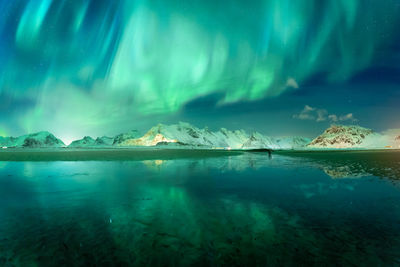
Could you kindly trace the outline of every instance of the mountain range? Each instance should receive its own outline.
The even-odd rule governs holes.
[[[245,149],[262,148],[285,149],[291,149],[304,147],[311,141],[309,138],[295,137],[274,138],[256,132],[249,134],[243,130],[237,130],[233,131],[223,128],[217,131],[210,131],[207,127],[203,129],[198,128],[188,123],[180,122],[181,123],[171,125],[159,124],[153,127],[142,136],[139,135],[137,131],[132,131],[128,133],[118,135],[113,139],[112,146],[121,147],[144,146],[179,147],[202,148],[212,148]],[[85,147],[96,146],[96,140],[86,136],[85,138],[72,142],[70,147]],[[107,145],[111,145],[110,141]]]
[[[74,148],[90,148],[113,147],[119,148],[130,147],[155,146],[169,148],[203,148],[226,149],[258,149],[262,148],[279,149],[331,149],[398,148],[400,144],[400,131],[394,130],[381,134],[366,128],[354,125],[350,126],[338,125],[333,125],[327,129],[320,135],[313,139],[302,137],[271,137],[257,132],[249,133],[243,130],[235,130],[233,131],[223,128],[217,131],[212,131],[207,128],[198,128],[188,123],[180,122],[181,123],[171,125],[159,124],[153,127],[141,136],[138,131],[134,130],[111,137],[106,136],[94,138],[87,136],[79,140],[74,141],[67,147]],[[52,134],[46,131],[25,135],[18,137],[0,137],[0,146],[4,148],[49,148],[66,147],[66,145]]]

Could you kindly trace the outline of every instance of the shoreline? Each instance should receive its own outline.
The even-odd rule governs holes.
[[[393,152],[400,152],[400,149],[392,149],[378,148],[376,149],[307,149],[301,150],[303,149],[293,150],[295,149],[289,150],[273,150],[274,153],[281,154],[286,154],[305,153],[309,154],[312,153],[361,153],[376,152],[380,153]]]
[[[294,155],[301,156],[337,154],[368,154],[372,153],[377,154],[396,154],[400,155],[400,149],[341,149],[319,150],[282,150],[260,149],[231,149],[189,148],[168,148],[146,147],[136,147],[134,148],[12,148],[0,150],[0,161],[98,161],[151,160],[186,159],[195,159],[232,156],[242,155],[246,153],[252,153],[263,154],[270,156],[274,154],[287,156]]]
[[[136,148],[134,149],[75,149],[71,150],[65,149],[13,149],[0,151],[0,161],[96,161],[141,160],[164,160],[173,159],[196,158],[219,157],[242,155],[244,151],[215,150],[209,149],[166,149]]]

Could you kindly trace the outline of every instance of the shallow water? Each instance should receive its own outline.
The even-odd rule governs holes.
[[[0,162],[0,266],[61,265],[179,265],[308,265],[400,265],[400,188],[397,181],[400,177],[400,154],[396,152],[344,153],[311,153],[273,154],[272,159],[263,153],[250,153],[214,156],[209,154],[198,157],[147,157],[143,160],[74,161]]]

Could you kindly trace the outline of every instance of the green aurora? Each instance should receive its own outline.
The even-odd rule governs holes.
[[[399,21],[399,1],[326,0],[304,0],[213,1],[207,0],[181,1],[175,0],[161,1],[47,0],[1,0],[0,7],[3,15],[0,20],[1,48],[0,90],[3,108],[9,112],[1,117],[0,134],[34,131],[44,129],[63,133],[64,137],[104,131],[109,126],[124,125],[146,119],[151,120],[161,117],[176,114],[188,103],[202,97],[216,94],[220,96],[216,104],[220,106],[233,103],[248,102],[277,97],[287,92],[300,90],[303,82],[319,73],[327,73],[324,79],[326,83],[343,83],[355,74],[372,66],[377,59],[385,56],[385,48],[393,44]]]

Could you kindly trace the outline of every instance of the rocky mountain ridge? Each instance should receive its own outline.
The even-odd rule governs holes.
[[[188,123],[180,122],[181,123],[171,125],[159,124],[151,128],[142,136],[136,129],[126,133],[119,134],[114,137],[103,136],[95,139],[89,136],[74,141],[67,147],[74,148],[124,147],[157,146],[172,148],[172,147],[228,149],[258,149],[262,148],[279,149],[332,149],[395,148],[400,147],[400,137],[398,134],[400,130],[391,130],[390,133],[380,134],[366,128],[355,125],[346,126],[342,125],[333,125],[327,129],[320,135],[312,140],[308,138],[300,137],[271,137],[257,132],[249,133],[243,130],[229,130],[225,128],[216,131],[212,131],[206,127],[202,129],[194,126]],[[64,143],[49,132],[40,132],[18,137],[0,137],[0,147],[7,148],[15,147],[18,148],[40,148],[65,147]]]
[[[360,146],[364,142],[366,138],[374,133],[372,130],[358,126],[353,125],[351,126],[337,125],[333,125],[327,129],[320,135],[311,142],[307,147],[320,148],[350,148]]]
[[[378,133],[373,131],[373,130],[356,125],[333,125],[327,129],[320,135],[311,141],[307,146],[307,148],[314,149],[368,149],[391,148],[399,148],[400,143],[397,137],[393,136],[393,132],[398,133],[400,130],[395,129],[390,131],[392,133]]]
[[[307,138],[293,137],[288,137],[281,142],[284,139],[278,139],[263,135],[257,132],[250,134],[247,133],[243,130],[237,130],[233,131],[223,128],[215,132],[211,131],[207,128],[201,129],[187,123],[179,122],[181,123],[170,125],[159,124],[153,127],[143,136],[139,138],[128,139],[118,145],[121,146],[140,146],[171,145],[176,146],[178,145],[185,146],[211,148],[238,149],[256,149],[260,148],[287,149],[300,148],[311,141]],[[300,139],[303,140],[299,142],[295,141]]]
[[[17,137],[0,137],[0,146],[4,148],[8,147],[33,148],[47,148],[64,147],[65,145],[61,140],[57,138],[52,134],[46,131],[44,131]]]

